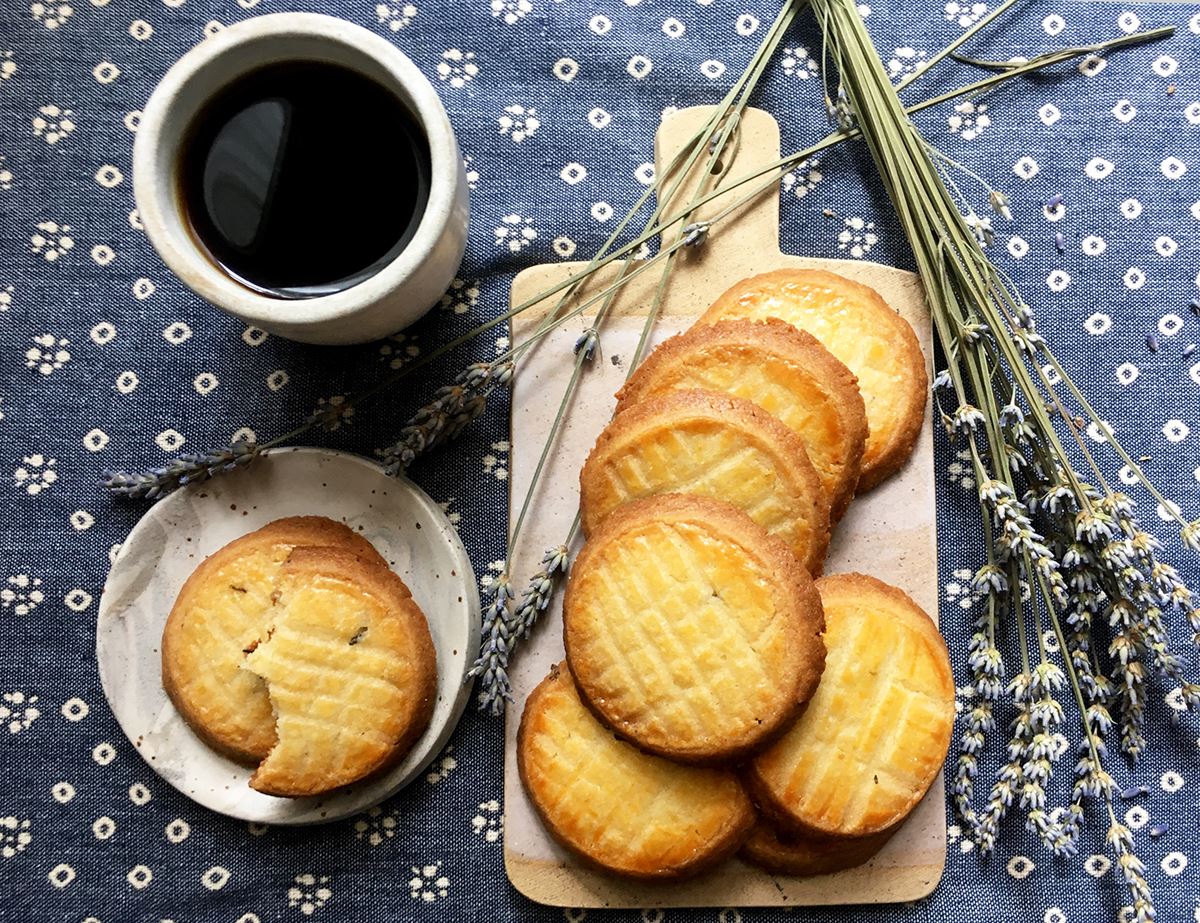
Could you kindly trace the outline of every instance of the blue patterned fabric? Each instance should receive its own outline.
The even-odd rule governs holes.
[[[502,311],[512,275],[525,266],[591,253],[640,192],[662,110],[716,101],[753,53],[776,9],[761,0],[629,0],[592,5],[578,0],[302,0],[290,8],[270,0],[0,0],[0,717],[0,920],[74,923],[445,920],[786,920],[782,912],[724,909],[605,913],[535,907],[506,885],[502,860],[501,723],[471,712],[426,777],[369,815],[318,828],[264,830],[208,813],[162,782],[125,739],[106,706],[94,658],[96,611],[111,553],[146,507],[108,499],[96,486],[103,467],[158,465],[175,452],[221,446],[246,429],[269,439],[328,399],[373,381],[408,352],[421,351]],[[167,272],[139,228],[128,174],[139,108],[170,63],[209,33],[248,17],[295,7],[336,14],[380,32],[409,54],[439,90],[469,159],[474,211],[462,279],[425,321],[391,341],[353,348],[309,348],[266,336],[205,305]],[[996,258],[1021,286],[1068,366],[1165,492],[1193,517],[1200,506],[1200,354],[1186,351],[1200,336],[1196,312],[1200,217],[1200,17],[1194,4],[1078,2],[1028,3],[968,51],[1004,59],[1171,23],[1175,38],[1032,78],[967,105],[944,104],[919,117],[930,138],[963,164],[1012,195],[1014,222],[996,220]],[[1126,898],[1103,853],[1104,818],[1094,816],[1075,862],[1057,863],[1015,822],[1006,829],[999,854],[981,863],[951,816],[947,873],[935,895],[914,905],[812,910],[791,915],[816,920],[1085,921],[1116,918]],[[1117,806],[1137,837],[1163,921],[1200,920],[1200,726],[1192,716],[1172,726],[1166,688],[1153,684],[1151,756],[1117,780],[1149,791]],[[847,144],[788,177],[780,196],[785,250],[911,266],[911,258],[862,148]],[[412,474],[454,517],[481,577],[504,552],[508,409],[499,398],[454,449],[419,462]],[[978,511],[963,460],[939,441],[942,621],[962,672],[972,599],[964,577],[980,562]],[[781,121],[785,151],[825,135],[817,33],[808,21],[787,38],[756,100]],[[996,4],[868,0],[867,23],[894,73],[911,68]],[[501,329],[356,414],[350,424],[315,441],[368,454],[394,438],[402,421],[461,366],[501,349]],[[1157,529],[1194,587],[1200,571],[1143,495],[1143,519]],[[909,90],[912,101],[978,76],[954,63]],[[366,123],[355,128],[369,144],[387,128]],[[1052,194],[1064,195],[1062,211],[1043,209]]]

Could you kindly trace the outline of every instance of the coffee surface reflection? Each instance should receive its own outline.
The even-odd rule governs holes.
[[[207,103],[186,132],[179,169],[180,192],[191,229],[212,260],[238,282],[258,292],[284,299],[305,299],[343,291],[375,275],[404,249],[417,231],[429,197],[430,155],[425,135],[405,104],[386,87],[348,68],[317,62],[287,62],[264,67],[232,82]]]

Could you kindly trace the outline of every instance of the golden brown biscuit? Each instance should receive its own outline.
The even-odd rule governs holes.
[[[829,503],[801,438],[756,405],[739,398],[703,391],[674,391],[637,403],[615,417],[600,435],[580,474],[580,509],[585,536],[594,533],[605,516],[627,501],[664,493],[690,494],[727,501],[743,510],[770,533],[782,539],[813,574],[820,572],[829,540]]]
[[[564,639],[568,660],[581,697],[612,730],[646,751],[689,763],[729,763],[759,749],[787,728],[816,689],[824,661],[821,604],[811,579],[786,546],[729,504],[685,495],[664,495],[627,504],[604,521],[576,558],[564,600]]]
[[[289,797],[311,797],[352,783],[392,767],[428,727],[436,693],[436,657],[426,620],[401,579],[387,568],[340,549],[301,547],[291,553],[281,572],[278,593],[267,635],[246,658],[243,669],[264,679],[276,717],[277,742],[250,779],[251,787],[264,793]]]
[[[545,827],[566,847],[600,869],[636,878],[677,878],[696,873],[735,852],[755,822],[754,808],[733,772],[684,766],[642,752],[614,737],[580,701],[566,663],[556,666],[528,697],[518,730],[517,759],[521,781]]]
[[[871,288],[836,274],[818,270],[788,269],[766,273],[738,282],[723,294],[698,321],[701,325],[739,317],[761,319],[776,317],[812,334],[858,378],[870,430],[862,463],[859,491],[871,489],[900,468],[910,455],[923,422],[928,383],[926,361],[912,327]]]
[[[182,587],[165,625],[162,642],[162,672],[164,689],[187,724],[208,744],[233,760],[253,765],[264,759],[276,740],[274,718],[263,680],[241,669],[246,649],[264,636],[280,569],[295,546],[340,547],[386,568],[386,564],[371,544],[342,524],[323,517],[291,517],[275,521],[224,546],[199,565]]]
[[[697,326],[657,347],[618,393],[617,413],[642,400],[672,390],[700,389],[724,393],[752,401],[801,436],[831,504],[831,518],[835,523],[844,513],[857,488],[861,460],[868,432],[863,400],[854,375],[811,334],[773,318],[763,322],[736,320]]]
[[[813,876],[833,873],[863,864],[880,851],[892,836],[893,830],[868,836],[851,838],[827,838],[811,836],[781,837],[778,832],[768,821],[760,819],[739,853],[742,858],[775,874],[795,876]]]
[[[882,833],[903,820],[925,794],[944,762],[955,717],[953,676],[945,642],[929,616],[902,591],[867,575],[851,574],[826,577],[817,582],[825,613],[827,658],[820,684],[799,720],[776,743],[752,760],[746,778],[758,803],[780,827],[790,833],[824,836],[857,837]]]

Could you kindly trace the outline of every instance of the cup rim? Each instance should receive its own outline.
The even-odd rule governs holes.
[[[267,330],[280,324],[318,324],[347,318],[376,303],[403,285],[433,253],[453,212],[461,160],[447,114],[431,83],[401,50],[359,25],[317,13],[276,13],[239,22],[200,42],[172,65],[149,98],[138,127],[132,157],[134,197],[148,238],[170,269],[203,298]],[[291,35],[339,46],[382,67],[403,91],[426,135],[430,158],[430,188],[425,210],[414,236],[397,256],[375,274],[348,289],[298,301],[267,296],[241,284],[223,272],[193,244],[181,246],[172,228],[186,221],[177,209],[173,181],[164,197],[156,162],[165,131],[181,131],[185,126],[171,125],[176,99],[192,80],[220,64],[237,50],[261,43],[263,65],[281,59],[271,54],[271,38]]]

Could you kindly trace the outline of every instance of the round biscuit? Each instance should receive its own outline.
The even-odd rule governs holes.
[[[643,752],[615,738],[581,702],[566,663],[557,665],[529,696],[522,715],[517,740],[517,761],[521,781],[544,826],[560,843],[592,865],[608,872],[642,879],[675,879],[694,874],[734,854],[755,823],[754,808],[734,773],[718,769],[684,766]]]
[[[731,504],[686,495],[665,495],[630,503],[608,518],[582,549],[573,566],[564,599],[564,645],[581,697],[614,732],[646,751],[687,763],[731,763],[760,750],[787,728],[816,689],[824,662],[821,604],[811,578],[786,547]]]
[[[799,719],[776,743],[755,757],[746,770],[746,780],[757,802],[781,829],[793,834],[850,837],[878,834],[901,822],[924,796],[945,761],[955,717],[953,673],[944,639],[929,616],[903,591],[863,574],[838,574],[817,581],[826,619],[827,663],[818,688]]]
[[[385,567],[386,563],[370,543],[343,524],[324,517],[307,516],[283,518],[230,542],[204,560],[191,574],[180,591],[164,626],[161,657],[163,686],[171,701],[190,728],[208,745],[237,762],[254,765],[267,756],[276,739],[274,714],[262,679],[241,669],[248,648],[263,636],[279,571],[296,546],[338,547]]]
[[[868,429],[863,400],[855,376],[810,333],[774,318],[763,321],[741,319],[696,326],[656,347],[618,394],[617,413],[640,401],[659,394],[682,389],[699,389],[725,393],[752,401],[801,436],[831,504],[831,518],[835,523],[844,513],[857,488]]]
[[[428,726],[435,701],[437,677],[436,655],[426,619],[401,579],[387,567],[338,548],[296,547],[283,566],[268,634],[246,658],[243,669],[263,678],[275,715],[277,741],[250,779],[250,788],[281,797],[313,797],[374,776],[396,765]]]
[[[684,390],[665,393],[634,404],[613,418],[598,438],[580,473],[580,509],[584,534],[591,535],[608,515],[628,501],[665,493],[678,493],[724,500],[745,511],[770,533],[782,539],[813,575],[820,572],[829,540],[829,502],[801,438],[757,405],[740,398],[708,391]]]
[[[923,422],[928,386],[926,360],[911,325],[887,304],[873,288],[824,270],[786,269],[762,274],[737,283],[719,297],[697,323],[708,324],[735,318],[778,318],[812,334],[857,377],[870,427],[858,490],[867,491],[900,469],[911,454]]]

